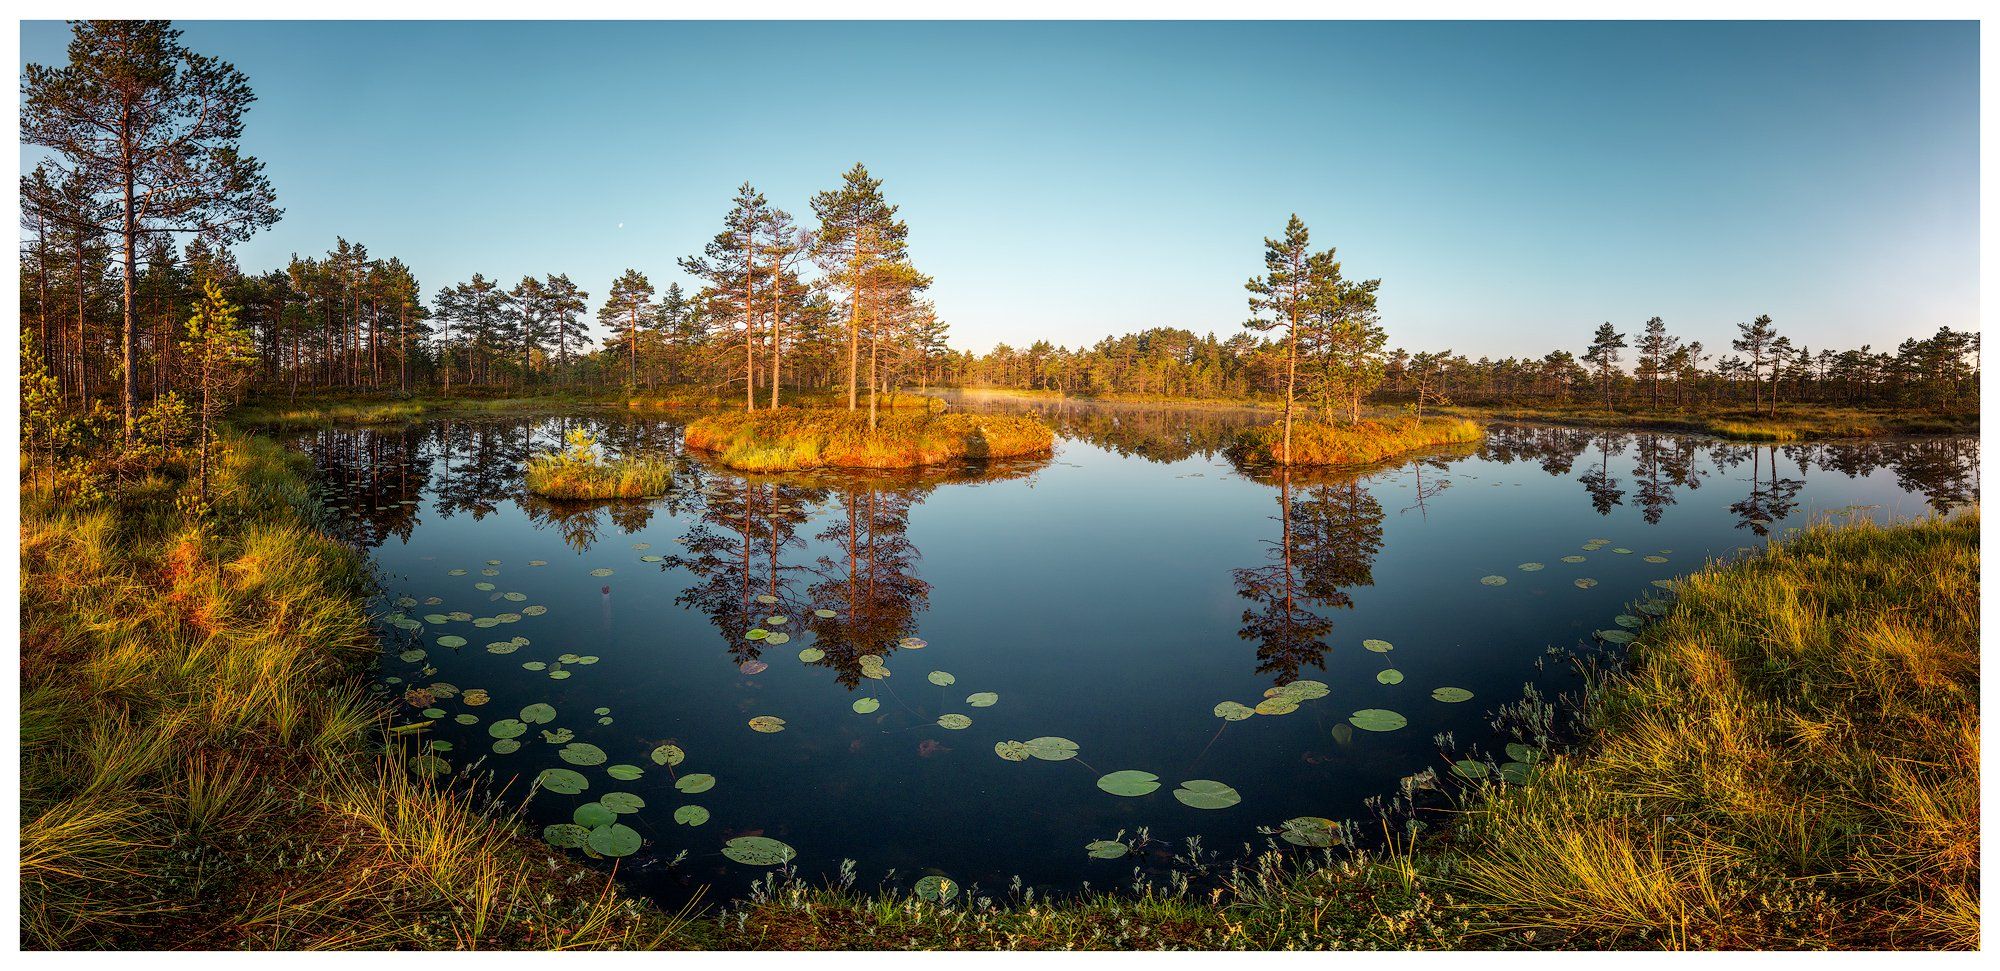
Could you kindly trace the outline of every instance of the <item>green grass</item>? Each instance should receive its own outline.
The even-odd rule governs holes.
[[[832,467],[873,469],[914,468],[959,459],[1009,458],[1046,454],[1054,444],[1051,429],[1032,416],[891,413],[883,415],[872,429],[865,413],[828,409],[782,409],[747,413],[735,412],[705,416],[687,424],[684,439],[689,448],[709,453],[720,463],[740,470],[766,472]]]
[[[1476,418],[1612,428],[1642,428],[1694,432],[1742,441],[1786,442],[1816,439],[1873,437],[1902,434],[1945,434],[1975,432],[1978,427],[1978,414],[1938,415],[1907,411],[1794,405],[1781,405],[1775,416],[1746,406],[1679,410],[1606,410],[1590,403],[1571,406],[1485,407],[1448,407],[1440,411]]]
[[[531,456],[524,474],[524,486],[529,492],[546,498],[568,500],[638,499],[661,497],[672,485],[674,478],[673,462],[658,457],[629,455],[608,460],[596,454],[594,437],[588,431],[578,430],[570,433],[565,448]]]
[[[1479,441],[1485,432],[1480,424],[1468,420],[1449,418],[1363,420],[1355,423],[1333,423],[1295,418],[1292,425],[1289,457],[1285,453],[1282,421],[1250,429],[1240,434],[1231,451],[1239,460],[1260,465],[1319,466],[1363,465],[1419,449]]]
[[[411,776],[380,730],[388,706],[366,690],[365,670],[378,652],[363,604],[373,588],[364,558],[320,530],[299,457],[265,440],[230,435],[215,473],[213,514],[202,521],[180,506],[184,470],[169,469],[129,484],[89,509],[34,490],[23,496],[21,536],[21,941],[34,948],[606,947],[651,945],[681,933],[679,921],[618,896],[601,875],[563,860],[520,831],[506,810],[477,805],[458,788]]]

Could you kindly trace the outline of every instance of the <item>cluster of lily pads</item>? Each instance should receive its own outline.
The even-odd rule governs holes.
[[[1647,563],[1660,564],[1669,562],[1668,555],[1672,553],[1672,549],[1662,549],[1651,554],[1643,555],[1642,560]],[[1587,552],[1596,552],[1611,544],[1611,540],[1600,538],[1591,538],[1581,548]],[[1501,586],[1509,583],[1506,575],[1490,574],[1480,578],[1479,583],[1489,586]],[[1523,572],[1537,572],[1546,568],[1544,563],[1531,561],[1518,564],[1517,569]],[[1590,577],[1578,577],[1571,582],[1579,589],[1588,589],[1597,585],[1598,581]],[[1588,558],[1581,554],[1569,554],[1560,557],[1560,561],[1567,564],[1576,564],[1586,562]],[[1613,547],[1610,552],[1621,555],[1632,555],[1634,550],[1623,547]]]

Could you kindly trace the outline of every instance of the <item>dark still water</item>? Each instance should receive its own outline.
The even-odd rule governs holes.
[[[516,800],[545,769],[575,772],[582,792],[536,791],[527,813],[535,826],[608,827],[599,848],[629,851],[619,868],[641,890],[674,900],[705,884],[727,898],[761,875],[757,852],[788,845],[802,874],[818,880],[852,859],[861,884],[909,887],[928,874],[1003,894],[1014,877],[1045,890],[1128,883],[1135,865],[1160,870],[1191,836],[1227,860],[1289,818],[1368,819],[1367,798],[1397,791],[1402,779],[1469,752],[1505,762],[1490,714],[1532,685],[1548,695],[1574,687],[1566,663],[1543,663],[1551,650],[1597,645],[1668,579],[1832,512],[1891,520],[1977,500],[1977,443],[1972,438],[1757,447],[1665,434],[1497,426],[1483,445],[1352,474],[1243,474],[1215,450],[1233,429],[1265,417],[1241,412],[1038,406],[1062,434],[1052,459],[884,476],[743,477],[684,460],[680,487],[660,501],[554,505],[521,493],[521,463],[574,428],[592,429],[610,449],[678,450],[673,422],[624,414],[455,420],[309,433],[296,443],[315,458],[340,527],[371,550],[386,580],[384,690],[410,693],[406,719],[434,721],[415,746],[442,744],[427,767],[486,776]],[[1093,859],[1085,845],[1146,831],[1153,840],[1134,857]],[[1267,712],[1228,721],[1215,713],[1224,701]]]

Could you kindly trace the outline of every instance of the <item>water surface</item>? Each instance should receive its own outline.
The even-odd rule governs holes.
[[[1269,415],[1233,410],[1030,404],[1060,431],[1051,458],[900,474],[746,477],[684,459],[680,487],[659,501],[553,504],[521,493],[521,463],[574,427],[590,428],[611,448],[679,452],[674,420],[620,413],[434,420],[398,427],[324,429],[296,441],[315,461],[341,529],[370,550],[386,580],[384,690],[448,686],[412,706],[443,713],[423,738],[447,743],[439,762],[520,795],[544,768],[573,768],[590,781],[584,794],[536,793],[526,811],[537,831],[609,791],[637,794],[646,807],[620,818],[646,840],[619,868],[640,889],[672,901],[707,883],[728,896],[762,873],[720,855],[727,839],[760,834],[795,847],[801,873],[819,879],[851,859],[862,884],[906,887],[929,873],[999,894],[1015,879],[1046,890],[1126,884],[1135,865],[1158,871],[1192,838],[1227,859],[1288,818],[1368,819],[1367,801],[1471,751],[1504,762],[1491,714],[1533,688],[1549,695],[1574,687],[1574,674],[1550,650],[1605,648],[1596,635],[1675,575],[1754,548],[1825,513],[1894,520],[1977,500],[1977,443],[1970,437],[1754,447],[1681,434],[1496,426],[1485,443],[1351,473],[1243,472],[1216,451],[1234,430]],[[1228,723],[1211,713],[1220,701],[1255,706],[1272,689],[1301,679],[1326,686],[1294,711]],[[633,781],[561,759],[552,728],[645,772]],[[994,743],[1046,736],[1075,740],[1074,760],[1002,760]],[[498,755],[488,727],[538,702],[557,712]],[[1197,778],[1233,786],[1242,801],[1219,811],[1188,807],[1171,792]],[[1099,776],[1130,768],[1158,775],[1159,790],[1133,798],[1100,791]],[[1147,832],[1152,841],[1136,859],[1092,860],[1085,844]],[[1361,709],[1394,710],[1409,723],[1395,732],[1355,731],[1348,716]],[[693,772],[714,775],[715,787],[690,796],[674,783]],[[680,766],[660,766],[649,755],[668,742],[687,753]],[[686,804],[711,814],[700,827],[673,821]],[[786,634],[787,644],[745,639],[753,628]],[[757,716],[783,718],[782,732],[752,731]],[[1432,698],[1441,686],[1472,692],[1457,704]],[[948,713],[971,718],[965,729],[939,725]]]

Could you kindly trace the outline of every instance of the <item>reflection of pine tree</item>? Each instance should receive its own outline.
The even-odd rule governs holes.
[[[819,492],[743,479],[718,481],[705,492],[701,519],[687,531],[683,552],[665,561],[669,566],[686,568],[696,580],[676,597],[677,604],[696,608],[709,617],[739,662],[760,656],[762,643],[746,640],[743,635],[773,613],[790,616],[798,605],[792,594],[792,574],[803,568],[783,564],[784,551],[804,545],[796,529],[810,518],[812,507],[820,498]],[[777,599],[773,604],[757,602],[760,595]]]
[[[1620,481],[1610,475],[1608,461],[1612,452],[1623,452],[1623,444],[1615,441],[1608,435],[1597,440],[1600,457],[1599,465],[1579,478],[1591,500],[1593,507],[1599,515],[1608,516],[1612,508],[1622,504],[1623,491],[1619,489]]]
[[[1233,571],[1238,595],[1254,604],[1243,611],[1239,637],[1257,643],[1258,673],[1270,675],[1278,684],[1296,678],[1304,667],[1324,668],[1325,638],[1334,625],[1314,609],[1350,609],[1354,604],[1348,588],[1372,584],[1372,563],[1382,544],[1383,509],[1357,480],[1350,479],[1307,487],[1295,495],[1291,470],[1276,470],[1279,510],[1279,540],[1270,543],[1269,564]]]
[[[1787,517],[1797,506],[1796,495],[1805,484],[1802,480],[1779,477],[1777,465],[1777,446],[1749,449],[1752,468],[1750,494],[1743,499],[1731,504],[1730,510],[1738,516],[1737,528],[1749,528],[1757,536],[1769,535],[1769,525]],[[1768,481],[1763,471],[1766,464],[1769,468]],[[1764,458],[1768,451],[1768,463]]]
[[[927,608],[930,585],[916,576],[916,562],[921,555],[907,537],[910,511],[929,491],[914,487],[894,491],[859,483],[841,490],[836,506],[838,517],[815,538],[834,545],[836,555],[823,555],[817,560],[816,578],[809,589],[812,609],[834,610],[834,618],[810,617],[815,646],[826,653],[820,663],[835,670],[837,682],[853,688],[861,679],[859,657],[872,653],[886,658],[896,650],[899,638],[914,633],[916,616]]]
[[[430,484],[430,463],[423,459],[426,434],[415,427],[391,430],[324,428],[297,442],[295,446],[311,458],[320,481],[335,489],[349,508],[339,527],[343,538],[365,549],[379,546],[392,535],[407,542],[418,522],[418,501]]]

